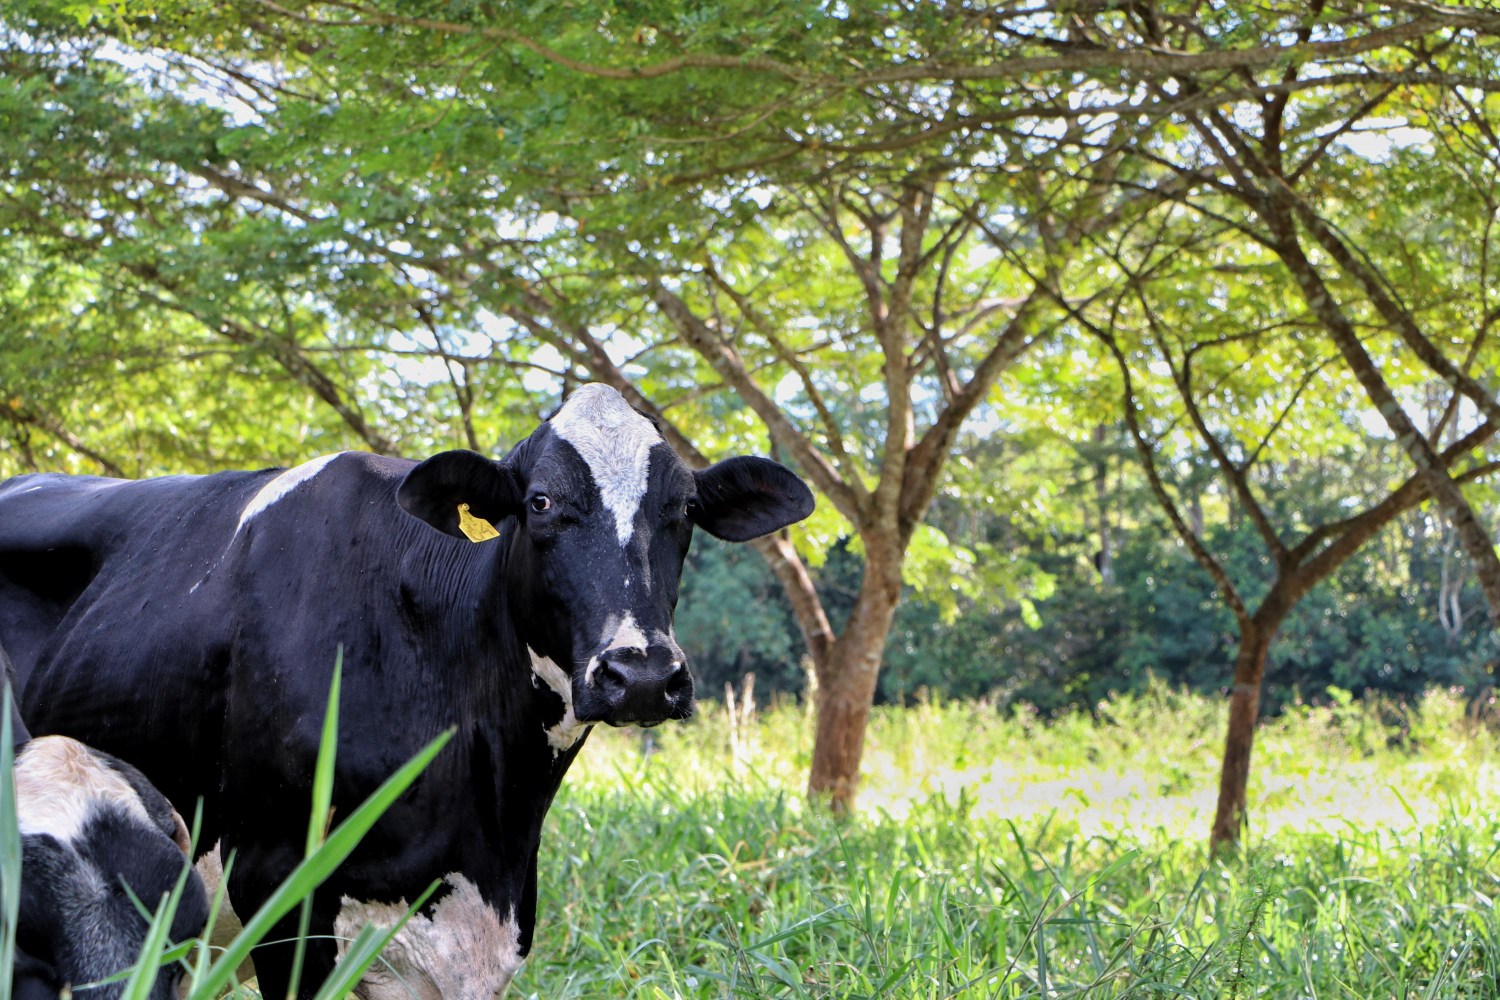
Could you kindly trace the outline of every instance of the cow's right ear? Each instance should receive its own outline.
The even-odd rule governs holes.
[[[498,522],[509,516],[519,513],[523,497],[520,483],[511,467],[468,450],[454,450],[437,454],[418,464],[406,476],[397,490],[396,500],[404,510],[439,530],[456,537],[466,537],[459,529],[459,504],[467,504],[469,513],[490,522]]]

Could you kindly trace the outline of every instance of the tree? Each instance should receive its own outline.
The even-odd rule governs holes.
[[[1225,757],[1211,841],[1216,848],[1236,840],[1245,817],[1250,754],[1268,651],[1283,621],[1300,600],[1394,518],[1436,493],[1435,478],[1464,501],[1458,487],[1495,470],[1495,462],[1467,460],[1500,426],[1467,376],[1450,377],[1458,365],[1422,356],[1433,371],[1401,376],[1405,385],[1379,372],[1355,326],[1398,320],[1411,328],[1398,342],[1432,344],[1422,327],[1465,317],[1472,324],[1465,335],[1447,337],[1465,353],[1465,368],[1487,357],[1489,226],[1465,234],[1448,225],[1420,227],[1416,221],[1438,218],[1444,205],[1469,197],[1489,204],[1500,174],[1460,171],[1438,150],[1412,150],[1402,158],[1409,196],[1400,208],[1388,208],[1388,223],[1402,227],[1403,287],[1411,289],[1414,304],[1389,315],[1380,301],[1356,321],[1328,285],[1364,287],[1386,242],[1378,226],[1369,227],[1357,268],[1331,280],[1321,276],[1295,242],[1276,196],[1245,194],[1199,168],[1201,187],[1180,194],[1148,225],[1129,234],[1110,251],[1120,269],[1119,295],[1072,314],[1114,356],[1120,373],[1123,414],[1153,490],[1183,544],[1208,571],[1237,623],[1239,635]],[[1456,387],[1425,428],[1390,423],[1402,450],[1413,453],[1410,433],[1418,433],[1430,458],[1412,478],[1347,500],[1333,517],[1315,521],[1307,510],[1289,509],[1281,499],[1288,477],[1321,475],[1320,465],[1332,454],[1373,453],[1367,411],[1349,394],[1351,377],[1385,418],[1404,412],[1396,397],[1435,392],[1434,373]],[[1216,498],[1256,530],[1270,573],[1235,573],[1182,509],[1182,486],[1174,472],[1193,449],[1202,449],[1190,465],[1211,467],[1219,481]],[[1304,162],[1309,184],[1338,175],[1367,174],[1371,161],[1353,150],[1333,155],[1325,144],[1303,135],[1286,147],[1313,146],[1320,164]],[[1322,203],[1361,214],[1366,222],[1386,221],[1354,200],[1324,199]],[[1461,434],[1456,426],[1460,394],[1474,401],[1476,413]],[[1256,288],[1214,276],[1256,274]],[[1153,384],[1165,379],[1172,398],[1164,402]],[[1244,205],[1244,216],[1231,213],[1225,197]],[[1322,221],[1320,232],[1332,234],[1338,224]]]
[[[469,6],[336,2],[296,7],[249,0],[209,16],[187,2],[162,3],[149,20],[115,12],[80,26],[78,4],[27,3],[13,19],[7,78],[31,125],[11,138],[10,217],[152,303],[267,359],[375,450],[457,429],[468,442],[486,442],[477,401],[490,385],[536,406],[517,369],[609,380],[665,421],[670,441],[695,462],[735,437],[764,441],[813,480],[838,516],[793,539],[769,539],[759,547],[787,591],[820,676],[822,706],[811,788],[849,802],[880,656],[912,545],[944,546],[923,524],[963,419],[984,407],[998,374],[1060,322],[1110,298],[1109,237],[1227,177],[1201,155],[1223,131],[1221,107],[1278,107],[1299,124],[1287,133],[1322,157],[1328,106],[1367,121],[1369,88],[1418,86],[1437,93],[1484,82],[1457,57],[1427,58],[1450,47],[1481,57],[1498,15],[1416,4],[1232,7],[1058,2],[974,10],[960,5],[682,4]],[[804,560],[844,532],[858,539],[866,567],[859,601],[839,629],[830,624]],[[410,403],[381,413],[367,381],[398,346],[417,344],[448,376],[427,381],[394,375]],[[64,170],[40,169],[30,151],[49,143]],[[839,398],[874,383],[870,398]]]
[[[433,337],[483,310],[509,320],[506,359],[521,359],[541,341],[561,354],[570,369],[613,383],[661,420],[674,444],[692,461],[708,461],[698,441],[713,440],[714,401],[696,402],[715,379],[760,422],[731,428],[741,436],[760,437],[813,480],[838,514],[813,538],[824,546],[846,531],[859,538],[865,571],[858,600],[841,629],[831,627],[804,563],[788,538],[761,544],[790,597],[820,680],[819,736],[810,787],[842,806],[852,801],[864,729],[905,563],[959,427],[985,400],[999,373],[1045,331],[1041,291],[1002,260],[975,253],[1000,232],[1052,276],[1062,272],[1105,193],[1097,181],[1075,179],[1081,159],[1055,160],[1023,131],[1002,147],[995,137],[950,145],[951,161],[933,163],[877,151],[858,174],[802,177],[796,186],[769,177],[766,205],[751,190],[709,186],[623,201],[588,187],[594,153],[549,163],[558,175],[489,203],[495,179],[470,175],[473,152],[449,170],[434,171],[431,145],[394,140],[430,108],[381,97],[387,79],[352,62],[334,82],[299,64],[296,87],[282,79],[254,90],[262,105],[256,128],[228,128],[184,148],[161,141],[139,163],[163,198],[178,197],[178,217],[209,211],[229,232],[206,246],[185,220],[161,242],[188,246],[210,273],[255,274],[254,284],[196,287],[180,267],[167,271],[122,230],[144,216],[133,205],[82,246],[61,219],[50,226],[57,243],[106,256],[126,279],[223,336],[270,351],[290,377],[306,384],[372,449],[394,450],[396,441],[360,411],[359,400],[310,362],[305,342],[321,334],[358,357],[362,347],[354,317],[404,335],[431,316]],[[331,143],[355,143],[346,122],[305,131],[312,105],[337,98],[349,87],[397,120],[359,127],[390,142],[355,159],[355,182],[326,157]],[[263,287],[272,297],[289,288],[305,303],[310,329],[280,335],[226,306]],[[32,223],[88,214],[88,204],[121,193],[68,186],[81,170],[61,179],[30,174],[47,195],[31,212]],[[79,99],[100,102],[96,80],[119,71],[43,51],[36,78],[91,81]],[[275,273],[239,260],[252,241],[281,248],[288,264]],[[202,105],[181,98],[164,113],[143,93],[135,115],[204,117]],[[424,188],[419,217],[386,192],[391,184]],[[883,390],[853,406],[828,403],[873,379]],[[165,28],[165,42],[185,49],[198,27],[188,21]],[[475,216],[521,236],[497,240],[472,233]],[[782,289],[764,280],[767,264],[788,245],[802,252],[772,269]],[[902,97],[925,114],[932,102],[913,87]],[[216,193],[201,207],[190,194],[196,182]],[[565,221],[546,221],[560,204],[569,210]],[[299,101],[297,86],[323,96]],[[983,172],[1000,156],[1008,170]],[[247,78],[248,62],[227,68]],[[943,545],[930,531],[922,544]]]
[[[1461,30],[1412,43],[1382,57],[1389,77],[1346,92],[1324,90],[1319,74],[1307,78],[1295,64],[1278,73],[1284,87],[1312,83],[1307,99],[1294,106],[1285,93],[1192,114],[1186,119],[1200,143],[1159,158],[1167,168],[1193,185],[1172,198],[1204,223],[1227,226],[1271,251],[1315,322],[1417,469],[1417,476],[1343,526],[1317,528],[1289,546],[1254,496],[1246,472],[1258,450],[1242,445],[1237,453],[1216,439],[1191,399],[1190,350],[1172,367],[1189,417],[1222,471],[1231,493],[1263,535],[1279,577],[1255,610],[1244,603],[1175,513],[1172,523],[1215,578],[1240,623],[1241,639],[1218,806],[1211,839],[1215,846],[1235,840],[1245,810],[1245,784],[1267,645],[1291,605],[1356,545],[1420,494],[1431,496],[1452,522],[1477,573],[1494,619],[1500,621],[1500,565],[1492,541],[1459,486],[1486,466],[1460,474],[1453,463],[1489,437],[1500,418],[1494,395],[1470,374],[1493,351],[1487,336],[1495,318],[1488,291],[1497,173],[1487,82],[1469,72],[1486,59],[1481,39]],[[1401,354],[1390,351],[1383,367],[1368,331],[1388,334],[1434,377],[1452,389],[1436,421],[1419,428],[1389,373]],[[1340,144],[1364,124],[1384,119],[1441,131],[1443,140],[1369,156]],[[1483,421],[1444,449],[1439,443],[1463,402],[1473,407]],[[1373,206],[1360,196],[1382,181],[1400,184],[1405,197]],[[1485,220],[1477,230],[1451,224],[1448,212],[1461,205]],[[1178,91],[1200,90],[1193,78],[1177,78]],[[1407,86],[1413,74],[1438,83]],[[1298,31],[1305,41],[1316,29],[1311,24]],[[1136,430],[1145,458],[1149,442]],[[1301,362],[1310,371],[1317,355]]]

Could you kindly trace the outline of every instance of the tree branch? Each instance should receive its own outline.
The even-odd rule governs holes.
[[[857,525],[866,521],[868,504],[808,440],[779,407],[753,380],[738,353],[701,320],[682,299],[659,281],[653,279],[647,287],[652,299],[690,347],[700,354],[720,376],[760,418],[775,443],[793,457],[804,472],[846,518]]]

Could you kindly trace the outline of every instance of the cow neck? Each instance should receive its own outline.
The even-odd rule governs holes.
[[[432,643],[426,654],[462,668],[451,695],[468,699],[474,710],[470,718],[476,737],[482,733],[484,746],[474,748],[489,757],[498,774],[510,774],[523,769],[539,798],[538,824],[578,748],[559,753],[547,740],[545,725],[561,721],[563,712],[555,694],[537,684],[526,643],[514,623],[514,612],[506,589],[512,546],[518,526],[514,517],[495,524],[500,536],[487,542],[453,544],[450,539],[425,531],[414,536],[403,564],[403,597],[408,617],[434,627],[415,627]]]

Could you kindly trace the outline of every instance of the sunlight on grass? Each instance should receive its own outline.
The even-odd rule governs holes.
[[[1085,837],[1151,829],[1176,838],[1204,838],[1214,809],[1224,726],[1223,702],[1157,689],[1137,697],[1121,697],[1099,707],[1099,720],[1077,715],[1044,724],[1025,710],[1003,713],[981,703],[922,704],[907,710],[877,709],[869,727],[859,800],[862,812],[904,819],[934,796],[964,807],[968,815],[1036,822],[1057,814]],[[1500,735],[1468,718],[1459,695],[1433,691],[1417,707],[1392,712],[1396,720],[1381,719],[1379,705],[1295,706],[1258,733],[1249,796],[1253,835],[1361,829],[1407,830],[1431,824],[1446,815],[1500,811]],[[685,727],[654,731],[644,739],[627,730],[598,730],[567,779],[575,787],[608,787],[623,770],[642,775],[663,769],[679,787],[702,793],[748,783],[800,799],[812,745],[812,716],[791,704],[765,713],[733,754],[723,709],[707,702],[697,718]]]
[[[711,704],[691,724],[651,732],[596,731],[558,799],[543,843],[537,944],[516,991],[534,997],[1114,997],[1137,996],[1479,997],[1491,995],[1500,972],[1500,922],[1497,918],[1500,782],[1495,781],[1496,731],[1468,716],[1460,698],[1439,691],[1410,711],[1337,699],[1331,707],[1295,707],[1260,730],[1251,796],[1253,828],[1242,859],[1214,862],[1205,851],[1222,725],[1220,703],[1159,688],[1051,722],[973,702],[877,710],[870,727],[860,816],[840,822],[804,805],[803,786],[811,745],[811,717],[800,707],[785,703],[738,730]]]

